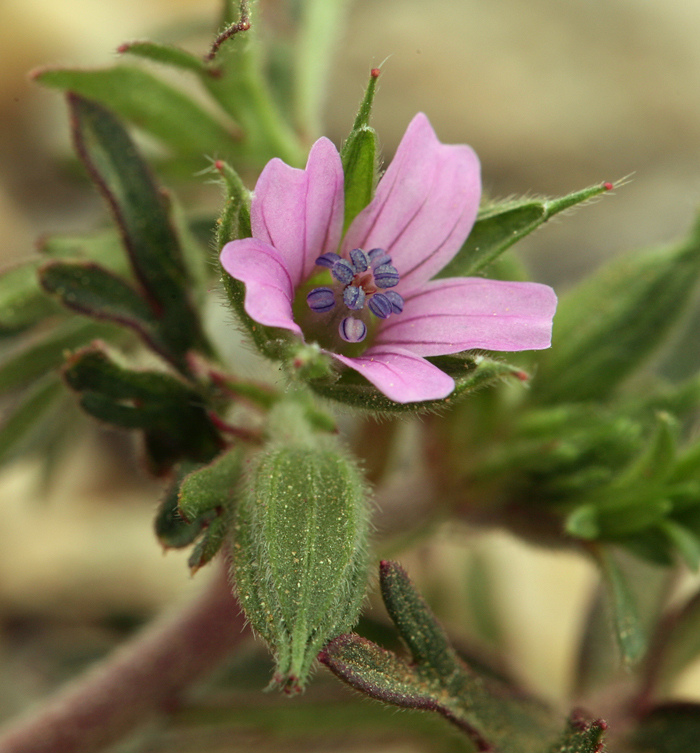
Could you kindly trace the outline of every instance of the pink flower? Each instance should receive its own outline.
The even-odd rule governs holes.
[[[316,341],[336,360],[360,373],[390,399],[402,403],[444,398],[454,389],[454,380],[424,358],[475,349],[514,351],[549,348],[556,297],[552,289],[540,284],[468,278],[430,279],[455,256],[475,223],[480,197],[480,165],[470,146],[440,144],[426,116],[419,113],[411,122],[370,204],[354,219],[343,239],[344,178],[339,153],[329,139],[321,138],[312,147],[305,170],[291,168],[277,158],[269,162],[258,179],[251,206],[252,238],[231,241],[221,251],[221,264],[230,275],[246,284],[245,310],[252,319],[264,325],[288,330],[309,342]]]

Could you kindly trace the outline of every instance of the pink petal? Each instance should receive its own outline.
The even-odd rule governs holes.
[[[342,229],[343,211],[343,172],[340,157],[334,145],[327,138],[321,138],[312,147],[305,170],[290,167],[279,159],[273,159],[266,165],[257,182],[251,206],[251,219],[253,236],[268,243],[280,252],[288,267],[294,288],[310,276],[317,257],[325,253],[337,251]]]
[[[278,251],[268,244],[254,238],[231,241],[223,247],[220,257],[221,265],[232,277],[245,283],[245,291],[244,308],[248,315],[257,322],[267,326],[284,328],[301,335],[301,328],[293,321],[292,305],[294,290],[286,261]]]
[[[479,161],[472,149],[464,145],[444,145],[439,142],[426,116],[420,112],[410,123],[393,160],[379,184],[374,199],[353,221],[343,243],[344,256],[353,248],[360,247],[367,251],[377,247],[385,249],[392,257],[394,265],[402,276],[397,292],[405,294],[421,286],[448,263],[459,249],[471,230],[478,210],[481,190]]]
[[[399,403],[418,402],[435,399],[441,399],[449,395],[455,387],[454,380],[431,363],[402,348],[373,345],[359,357],[353,358],[331,353],[333,357],[362,375],[390,399]]]
[[[390,347],[398,346],[421,356],[434,356],[453,353],[475,348],[500,351],[536,350],[548,348],[551,343],[552,320],[557,301],[554,291],[548,286],[536,283],[495,281],[478,278],[451,278],[430,282],[406,300],[403,313],[382,321],[375,343]]]

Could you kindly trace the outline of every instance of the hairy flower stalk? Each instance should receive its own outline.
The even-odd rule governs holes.
[[[412,121],[370,204],[357,215],[342,238],[344,177],[339,153],[329,139],[321,138],[312,147],[305,170],[291,168],[277,158],[268,163],[257,182],[251,208],[252,238],[231,241],[222,248],[221,263],[230,275],[246,284],[245,311],[257,323],[290,331],[307,342],[316,342],[344,367],[355,369],[390,399],[402,403],[444,398],[454,389],[454,380],[424,358],[475,349],[514,351],[549,348],[556,297],[551,288],[542,284],[466,278],[431,279],[456,255],[475,222],[481,195],[479,161],[470,146],[440,144],[426,116],[419,113]]]

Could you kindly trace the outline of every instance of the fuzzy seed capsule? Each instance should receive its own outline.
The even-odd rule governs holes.
[[[267,642],[275,654],[277,666],[273,681],[289,693],[303,689],[316,656],[325,643],[340,634],[349,631],[356,621],[365,590],[367,563],[367,490],[363,479],[353,462],[337,448],[329,449],[306,445],[275,447],[262,452],[249,480],[247,492],[238,506],[234,529],[232,573],[240,602],[252,626]]]

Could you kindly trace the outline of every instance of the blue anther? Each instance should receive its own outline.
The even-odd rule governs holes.
[[[332,289],[325,287],[320,287],[310,291],[307,296],[307,302],[312,311],[319,313],[324,313],[333,309],[335,305],[335,296]]]
[[[351,261],[355,269],[356,273],[361,273],[367,270],[369,266],[369,260],[363,249],[357,248],[350,251],[349,253]]]
[[[391,304],[393,313],[398,314],[402,313],[404,304],[404,300],[401,295],[394,291],[389,290],[385,293],[381,294],[389,300]]]
[[[391,315],[393,308],[391,303],[387,296],[381,293],[376,293],[369,301],[368,306],[371,312],[378,317],[384,319]]]
[[[369,251],[368,255],[372,268],[375,269],[380,266],[386,264],[390,264],[392,260],[385,250],[380,248],[376,248]]]
[[[343,291],[343,299],[346,306],[352,310],[360,310],[364,307],[366,294],[364,290],[360,287],[349,285]]]
[[[399,274],[395,267],[389,264],[384,264],[374,269],[374,279],[377,286],[382,289],[394,287],[399,283]]]
[[[349,284],[353,279],[355,275],[354,268],[351,263],[344,259],[338,259],[331,268],[331,274],[335,279],[344,284]]]
[[[340,259],[339,255],[335,253],[327,253],[318,257],[315,262],[317,265],[329,268],[332,268],[336,262]]]
[[[345,317],[341,322],[339,326],[339,333],[342,339],[348,342],[353,343],[360,342],[365,339],[367,332],[367,328],[363,321],[352,317]]]

